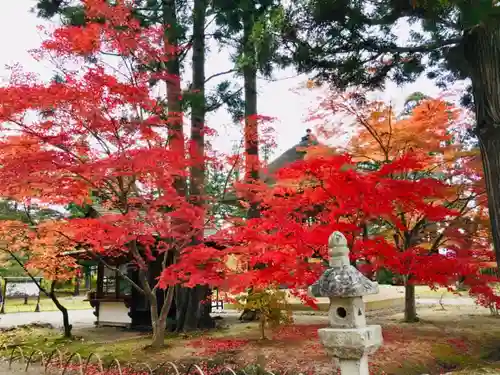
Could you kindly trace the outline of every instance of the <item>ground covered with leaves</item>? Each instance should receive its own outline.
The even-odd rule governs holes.
[[[326,315],[296,315],[294,324],[268,331],[269,340],[260,340],[257,324],[239,323],[234,315],[228,315],[221,321],[221,326],[217,331],[203,334],[168,336],[166,349],[154,350],[147,348],[150,339],[148,335],[106,328],[75,331],[75,340],[62,340],[58,331],[45,326],[30,326],[2,332],[0,344],[22,344],[25,348],[36,348],[48,353],[55,348],[68,352],[78,352],[84,357],[96,352],[106,362],[110,363],[114,357],[124,364],[146,362],[153,367],[169,360],[182,366],[195,362],[205,367],[217,368],[227,364],[234,368],[245,368],[247,372],[256,367],[263,367],[276,373],[308,373],[323,374],[332,373],[332,362],[325,354],[318,340],[317,329],[326,326]],[[447,307],[445,311],[438,307],[420,309],[421,322],[414,324],[402,324],[400,313],[373,317],[370,321],[383,325],[384,345],[371,359],[371,366],[374,375],[388,374],[404,375],[438,374],[461,370],[461,374],[488,373],[479,371],[493,371],[500,368],[500,318],[489,316],[487,310],[471,307]]]

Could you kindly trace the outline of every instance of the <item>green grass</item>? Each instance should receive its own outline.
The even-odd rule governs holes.
[[[34,312],[37,304],[35,297],[29,299],[27,305],[24,304],[24,299],[11,299],[7,298],[5,302],[5,313],[32,312]],[[74,298],[70,297],[59,297],[59,300],[63,306],[64,306],[69,310],[77,310],[90,309],[91,307],[88,301],[83,301],[83,297],[78,297]],[[54,303],[50,299],[46,298],[40,298],[40,311],[56,311],[58,310]]]
[[[92,354],[97,355],[105,365],[110,365],[115,358],[123,365],[127,363],[135,364],[142,362],[146,362],[150,364],[161,363],[168,359],[174,361],[178,358],[171,356],[190,357],[189,353],[193,351],[185,344],[188,340],[198,337],[200,333],[191,335],[167,334],[165,340],[165,345],[164,349],[154,350],[148,348],[151,343],[151,335],[111,328],[95,328],[75,331],[72,339],[63,338],[60,330],[44,327],[40,325],[28,325],[1,332],[0,337],[0,357],[8,358],[14,346],[21,346],[24,354],[28,356],[34,351],[40,351],[46,354],[52,353],[56,348],[66,357],[72,353],[78,353],[83,358],[87,358]]]
[[[8,356],[12,347],[16,345],[22,345],[23,351],[28,356],[33,350],[39,350],[47,354],[57,349],[64,353],[71,353],[78,352],[83,358],[87,357],[92,353],[96,354],[105,362],[111,362],[112,358],[116,358],[123,362],[129,361],[135,358],[134,352],[139,351],[149,342],[146,338],[132,338],[128,340],[115,340],[110,343],[104,343],[103,337],[89,338],[79,337],[77,336],[73,339],[66,339],[62,337],[60,332],[56,330],[47,328],[29,327],[22,327],[12,331],[3,332],[0,342],[0,347],[4,344],[8,345],[9,350],[0,350],[0,354],[4,357]]]

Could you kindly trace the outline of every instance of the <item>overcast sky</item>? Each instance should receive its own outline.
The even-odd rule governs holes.
[[[304,88],[307,77],[296,75],[293,69],[276,73],[276,81],[272,82],[260,80],[259,89],[258,105],[260,114],[276,118],[275,129],[278,146],[274,153],[275,156],[297,143],[300,139],[308,125],[304,120],[315,104],[315,99],[318,93]],[[35,26],[43,23],[29,9],[35,4],[35,0],[16,0],[8,2],[0,14],[1,53],[0,58],[0,77],[6,77],[8,73],[4,66],[8,64],[20,63],[25,70],[38,73],[43,77],[51,78],[52,74],[49,64],[44,65],[34,61],[27,51],[40,45],[41,38]],[[214,146],[222,151],[229,152],[234,142],[239,140],[241,136],[240,126],[231,124],[230,116],[222,110],[209,117],[208,122],[209,126],[218,130],[220,136],[214,141]],[[391,100],[397,105],[401,105],[406,97],[412,92],[419,91],[432,95],[437,95],[439,91],[432,82],[422,77],[413,84],[400,87],[390,83],[384,92],[379,94],[383,99]],[[214,51],[209,58],[207,64],[207,76],[231,68],[227,54]],[[406,34],[408,29],[402,26],[401,33]]]

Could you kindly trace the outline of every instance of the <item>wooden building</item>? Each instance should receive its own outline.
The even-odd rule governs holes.
[[[95,321],[96,326],[116,326],[140,330],[151,328],[150,304],[146,297],[132,286],[130,282],[120,275],[124,274],[135,283],[140,285],[137,266],[133,263],[131,258],[126,256],[118,257],[103,257],[97,260],[95,255],[84,250],[77,250],[63,254],[64,255],[75,257],[84,268],[97,268],[97,278],[96,289],[88,293],[87,300],[94,309]],[[148,269],[149,273],[148,277],[150,285],[154,285],[162,270],[161,258],[157,258]],[[174,300],[169,317],[171,324],[175,318],[175,299]],[[159,290],[157,296],[160,309],[163,304],[163,290]],[[205,238],[215,233],[214,229],[206,229]],[[215,302],[220,305],[220,300]]]

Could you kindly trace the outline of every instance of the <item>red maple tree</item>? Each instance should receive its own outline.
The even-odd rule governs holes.
[[[95,0],[85,0],[86,27],[62,26],[55,29],[35,54],[37,59],[55,61],[59,76],[50,82],[45,82],[17,68],[13,69],[10,84],[0,88],[0,119],[2,134],[0,145],[0,177],[3,181],[0,196],[19,201],[34,201],[51,205],[90,205],[95,208],[88,217],[47,222],[38,229],[30,248],[38,269],[44,269],[52,275],[62,261],[63,252],[79,247],[101,261],[103,256],[125,256],[138,268],[139,282],[135,282],[122,272],[121,276],[146,298],[150,304],[154,346],[163,345],[166,321],[174,296],[174,287],[162,292],[155,281],[150,283],[152,262],[158,259],[163,268],[175,262],[179,250],[187,246],[203,229],[204,206],[188,201],[186,189],[186,177],[191,161],[186,155],[187,146],[182,131],[182,113],[173,113],[167,99],[155,98],[151,84],[153,80],[171,84],[180,80],[161,67],[180,48],[166,44],[162,27],[141,27],[125,3],[110,4]],[[148,69],[152,64],[160,69]]]
[[[365,239],[374,234],[382,235],[401,252],[406,252],[408,248],[418,244],[422,254],[433,255],[440,251],[454,257],[461,265],[455,265],[456,270],[474,263],[473,269],[479,273],[481,267],[488,267],[495,258],[491,246],[491,232],[489,227],[486,195],[479,149],[471,144],[469,131],[473,123],[473,114],[440,98],[423,97],[398,116],[392,104],[381,101],[369,101],[363,93],[352,91],[341,93],[328,90],[312,118],[321,121],[321,133],[327,137],[335,135],[336,139],[348,127],[354,133],[345,146],[336,146],[337,152],[348,152],[358,164],[358,168],[376,169],[410,151],[425,155],[425,163],[419,172],[399,173],[395,178],[411,180],[421,177],[426,177],[444,181],[448,186],[446,193],[432,199],[434,205],[455,208],[456,215],[435,220],[421,213],[407,212],[404,207],[398,207],[394,214],[406,225],[397,227],[390,222],[365,222]],[[406,298],[405,316],[408,321],[416,320],[415,285],[422,282],[411,275],[399,274],[392,266],[384,269],[395,272],[395,280],[405,286]],[[350,126],[332,121],[332,115],[342,117]],[[363,270],[376,272],[378,267],[363,263]],[[435,279],[439,279],[441,264],[436,271]],[[468,291],[475,296],[475,287]],[[444,277],[438,284],[446,285]],[[428,277],[426,283],[432,285]],[[469,278],[470,283],[477,283]]]
[[[315,257],[326,260],[328,236],[337,229],[346,235],[352,247],[352,261],[369,260],[373,269],[384,267],[405,278],[411,285],[420,284],[450,286],[461,276],[467,275],[467,279],[474,287],[498,301],[488,284],[493,279],[481,274],[479,264],[473,261],[477,255],[472,248],[466,255],[451,257],[428,249],[417,240],[401,247],[381,234],[367,237],[364,232],[366,222],[392,226],[404,233],[413,227],[404,217],[435,222],[446,221],[458,215],[458,211],[443,204],[451,186],[435,178],[425,177],[410,179],[396,177],[412,174],[416,176],[427,168],[429,156],[414,152],[405,154],[383,165],[380,169],[370,171],[357,169],[354,160],[347,155],[317,156],[293,163],[278,172],[274,186],[260,185],[259,194],[262,209],[260,218],[234,221],[232,226],[218,234],[220,243],[227,247],[223,250],[202,247],[186,249],[180,262],[164,271],[161,285],[172,285],[180,280],[188,285],[208,283],[234,295],[245,292],[249,284],[256,289],[276,288],[283,286],[307,303],[315,303],[306,294],[307,287],[317,279],[325,266],[309,260]]]

